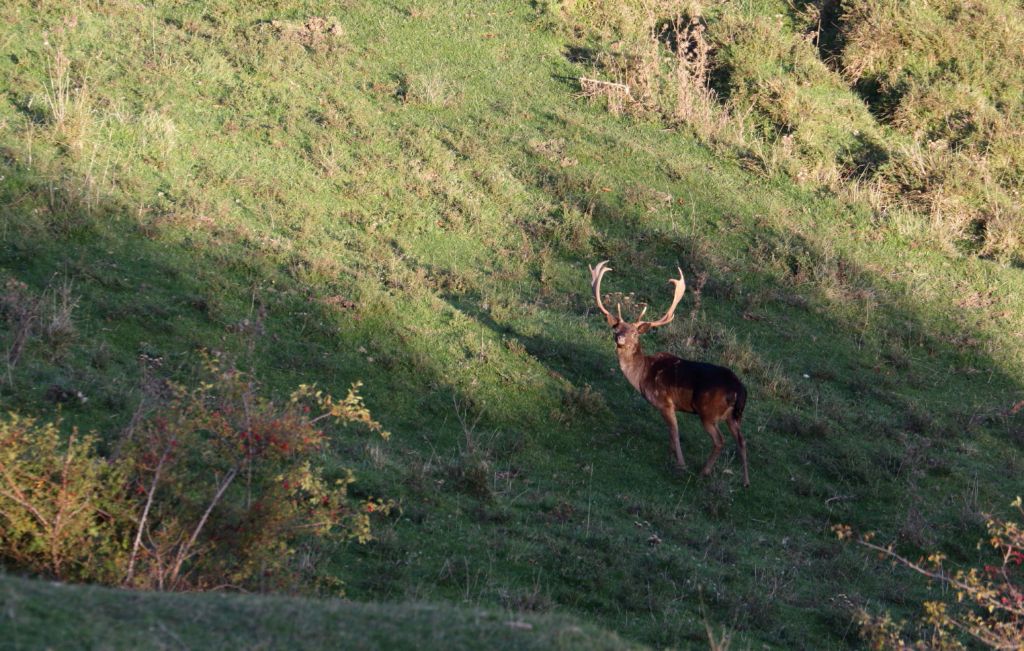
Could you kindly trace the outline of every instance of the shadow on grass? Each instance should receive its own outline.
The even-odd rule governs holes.
[[[834,519],[893,532],[915,548],[952,540],[961,554],[973,546],[981,527],[954,513],[948,522],[928,521],[944,505],[928,493],[945,480],[958,492],[989,460],[960,458],[960,447],[982,427],[969,416],[997,407],[991,385],[1016,394],[1021,389],[978,350],[962,350],[949,336],[958,324],[944,315],[927,315],[901,298],[898,287],[800,234],[755,218],[737,194],[714,185],[716,216],[727,216],[728,234],[653,222],[647,212],[614,194],[598,192],[582,171],[538,161],[539,171],[524,183],[588,215],[604,239],[592,243],[593,259],[568,246],[550,249],[563,272],[556,281],[574,289],[565,309],[540,306],[539,315],[565,324],[547,330],[497,318],[484,305],[484,286],[440,294],[441,313],[410,313],[409,305],[429,298],[366,276],[337,279],[341,299],[332,302],[288,273],[288,263],[242,242],[207,243],[166,238],[160,228],[140,228],[119,204],[82,206],[12,160],[0,196],[5,221],[28,217],[31,226],[10,227],[0,254],[6,272],[41,290],[55,272],[67,275],[81,297],[81,336],[76,353],[56,363],[38,349],[2,396],[10,408],[44,411],[41,388],[65,375],[91,395],[103,396],[67,419],[114,433],[130,411],[140,352],[164,356],[170,373],[185,373],[195,347],[222,348],[252,365],[274,395],[283,396],[299,382],[315,382],[337,394],[359,378],[372,413],[396,434],[401,460],[451,454],[462,433],[451,407],[452,395],[472,405],[481,393],[459,369],[476,365],[501,378],[498,355],[458,358],[470,349],[450,333],[450,314],[464,314],[492,340],[514,339],[529,363],[573,387],[593,386],[608,406],[599,420],[582,410],[561,422],[550,419],[550,406],[563,398],[535,399],[561,383],[526,375],[495,380],[493,391],[511,395],[501,412],[486,413],[482,426],[536,438],[506,454],[525,467],[521,501],[501,504],[513,514],[489,518],[485,499],[478,519],[457,532],[431,519],[438,502],[450,498],[461,515],[466,501],[436,473],[414,481],[408,469],[365,471],[374,494],[400,493],[422,519],[402,521],[399,541],[386,539],[373,551],[352,553],[373,568],[355,581],[363,596],[401,596],[409,581],[438,580],[452,555],[470,555],[469,544],[487,559],[511,539],[526,547],[510,565],[508,584],[527,588],[539,566],[550,579],[554,603],[622,623],[624,630],[652,638],[637,622],[653,613],[652,605],[696,601],[702,587],[680,581],[693,575],[714,588],[712,603],[739,617],[748,596],[764,594],[758,582],[738,588],[706,572],[755,574],[770,553],[785,558],[771,567],[783,578],[796,567],[810,577],[770,604],[761,599],[759,627],[787,609],[806,612],[852,575],[836,576],[841,557],[819,538]],[[633,290],[656,311],[669,299],[664,281],[678,263],[690,279],[709,272],[697,333],[686,331],[683,318],[646,342],[647,351],[665,350],[737,367],[752,391],[747,417],[753,490],[737,494],[729,487],[736,460],[721,458],[718,475],[705,483],[671,474],[663,424],[620,376],[605,324],[591,308],[586,264],[608,257],[617,269],[604,288]],[[655,555],[657,535],[672,535],[701,561],[667,560]],[[705,457],[707,438],[692,421],[681,424],[688,458]],[[818,608],[812,624],[836,639],[844,635],[839,609]],[[810,541],[797,551],[747,542],[775,536],[775,527]],[[595,524],[590,530],[589,502],[595,490],[580,479],[587,464],[609,473],[596,488]],[[542,283],[530,280],[516,290],[519,304],[536,303]],[[860,328],[852,306],[871,304],[876,327]],[[246,326],[263,305],[265,332],[254,339]],[[654,641],[676,645],[686,636],[684,622]],[[617,517],[644,534],[639,544],[615,528]],[[719,249],[738,246],[749,254],[739,266]],[[969,368],[991,370],[987,387],[979,387]],[[463,588],[453,579],[439,590],[458,599]],[[587,528],[582,530],[575,500],[587,506]],[[785,630],[768,631],[780,645],[793,641]],[[768,384],[779,377],[796,388],[787,393]],[[1002,484],[992,479],[981,491],[998,495]],[[409,560],[424,547],[435,555],[426,561]],[[106,347],[108,362],[96,366],[97,350]],[[679,308],[688,312],[692,295]]]
[[[603,321],[589,308],[589,280],[584,266],[609,256],[617,272],[605,283],[605,291],[636,289],[654,311],[668,301],[662,279],[678,261],[689,279],[704,271],[712,275],[704,299],[704,318],[710,323],[711,343],[699,341],[707,332],[687,333],[682,318],[660,335],[648,338],[647,347],[734,366],[748,362],[747,371],[740,370],[752,390],[748,424],[757,430],[750,434],[752,466],[760,466],[761,481],[782,485],[790,480],[797,498],[812,498],[815,506],[807,511],[827,519],[838,501],[886,494],[890,507],[845,516],[867,527],[885,527],[918,550],[941,542],[954,545],[954,556],[965,558],[974,542],[962,534],[980,535],[979,504],[1000,498],[1008,487],[994,479],[983,491],[985,498],[958,511],[922,495],[925,486],[944,483],[966,493],[972,478],[1000,455],[992,446],[966,459],[961,451],[983,435],[990,445],[1020,445],[1014,434],[1019,428],[1006,420],[1021,387],[990,358],[976,336],[964,331],[955,314],[913,304],[897,283],[797,231],[750,214],[735,194],[721,193],[715,212],[729,216],[732,232],[722,236],[722,250],[737,242],[748,254],[741,266],[732,257],[725,265],[714,235],[686,230],[686,225],[653,227],[640,207],[595,191],[593,179],[584,172],[548,165],[538,156],[539,172],[525,182],[544,189],[554,203],[566,203],[592,216],[595,229],[604,239],[593,243],[594,254],[583,259],[578,252],[559,250],[565,268],[579,270],[575,306],[591,316],[591,327],[604,330]],[[504,336],[516,336],[528,352],[577,386],[592,384],[603,392],[617,428],[630,428],[635,422],[648,422],[645,456],[654,461],[664,446],[661,422],[617,374],[612,343],[596,348],[589,340],[565,332],[538,335],[518,332],[514,325],[498,323],[480,306],[481,296],[472,292],[448,296],[454,306]],[[791,394],[767,386],[778,374],[797,388]],[[703,433],[684,431],[684,437],[704,448]],[[524,305],[537,297],[528,292],[519,297]],[[697,344],[688,346],[683,342],[698,334]]]
[[[42,294],[55,278],[70,283],[78,303],[73,315],[78,331],[70,353],[56,358],[41,341],[32,341],[10,384],[0,387],[0,395],[6,407],[36,413],[52,411],[43,394],[52,383],[84,393],[88,402],[63,405],[65,419],[84,429],[95,427],[111,437],[128,421],[141,375],[139,355],[160,359],[161,372],[177,379],[189,379],[201,347],[226,353],[242,367],[251,367],[273,395],[281,398],[301,383],[315,383],[341,396],[353,380],[365,380],[364,394],[372,412],[386,422],[396,406],[410,418],[420,405],[394,404],[395,391],[415,392],[425,385],[452,392],[435,374],[423,352],[406,347],[400,313],[386,309],[366,313],[360,305],[340,296],[320,297],[290,276],[289,260],[257,251],[250,241],[202,241],[198,238],[165,237],[161,223],[139,224],[128,207],[111,202],[82,205],[67,191],[11,160],[0,188],[0,218],[8,224],[0,250],[0,266],[5,276],[25,282],[35,294]],[[365,348],[388,349],[387,360],[372,360]],[[357,278],[340,279],[340,285],[357,295]]]

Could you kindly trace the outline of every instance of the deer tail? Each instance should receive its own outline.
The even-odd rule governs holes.
[[[747,392],[745,388],[742,384],[739,384],[734,393],[732,414],[732,418],[739,423],[742,419],[747,397]]]

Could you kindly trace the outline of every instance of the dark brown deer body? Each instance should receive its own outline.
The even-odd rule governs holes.
[[[605,260],[592,269],[592,288],[597,306],[613,329],[620,367],[630,384],[661,413],[669,428],[671,449],[679,466],[685,468],[685,461],[681,451],[676,412],[696,413],[712,440],[713,449],[702,470],[704,476],[710,473],[724,445],[724,438],[718,428],[718,423],[724,420],[736,441],[743,466],[745,487],[749,484],[745,441],[740,427],[747,394],[745,387],[732,371],[724,367],[681,359],[668,353],[644,354],[638,338],[651,329],[671,322],[675,309],[686,289],[681,270],[680,278],[670,280],[675,286],[674,300],[663,318],[655,322],[639,321],[630,323],[609,313],[602,304],[600,294],[600,280],[609,269]]]

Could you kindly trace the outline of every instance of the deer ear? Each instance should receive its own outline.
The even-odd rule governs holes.
[[[639,334],[644,334],[651,329],[651,322],[641,322],[637,327]]]

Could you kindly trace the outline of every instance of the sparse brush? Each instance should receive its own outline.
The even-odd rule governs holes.
[[[54,53],[48,69],[49,76],[44,89],[44,96],[55,131],[67,146],[76,150],[82,150],[91,117],[91,104],[88,87],[83,83],[77,87],[72,85],[71,70],[71,60],[59,46]]]
[[[435,70],[412,76],[407,80],[408,88],[405,101],[416,102],[437,108],[447,108],[460,101],[461,93],[456,81],[448,77],[443,71]]]
[[[706,26],[699,2],[683,6],[667,0],[647,0],[619,3],[602,0],[571,10],[574,16],[584,21],[609,46],[595,57],[598,73],[608,79],[581,77],[580,82],[584,97],[602,99],[612,114],[654,115],[671,124],[686,127],[710,142],[741,144],[745,128],[721,104],[710,84],[709,74],[713,65],[711,58],[712,45],[705,35]]]
[[[453,404],[456,418],[462,430],[462,440],[459,445],[457,456],[449,466],[449,472],[457,486],[469,494],[483,500],[490,500],[493,496],[493,464],[492,460],[494,443],[499,435],[498,431],[484,432],[477,429],[484,412],[480,410],[471,416],[472,405],[453,395]]]
[[[63,357],[77,336],[73,315],[79,299],[72,293],[73,285],[68,278],[52,283],[39,294],[32,291],[27,284],[12,278],[7,280],[3,292],[0,296],[0,317],[6,322],[8,332],[6,343],[7,382],[11,381],[13,371],[20,361],[32,340],[43,341],[47,346],[51,360],[57,360]]]
[[[608,111],[614,115],[618,116],[637,105],[637,101],[633,96],[629,84],[585,77],[581,77],[579,81],[582,95],[592,101],[603,100]]]
[[[57,49],[49,67],[49,78],[45,97],[53,120],[58,129],[62,128],[69,116],[72,99],[71,87],[69,71],[70,67],[70,60],[64,53],[62,49]]]
[[[57,284],[50,287],[44,294],[44,300],[49,293],[49,301],[44,315],[45,321],[42,325],[42,335],[49,347],[52,356],[57,359],[64,354],[69,346],[74,342],[77,334],[73,319],[73,313],[80,299],[72,293],[73,285],[69,278],[65,278]]]
[[[42,311],[42,301],[30,292],[26,284],[12,278],[7,280],[3,293],[0,297],[0,312],[8,327],[5,361],[7,370],[6,377],[8,383],[12,382],[12,372],[19,362],[31,337],[36,330]]]
[[[727,651],[731,648],[734,631],[723,626],[720,633],[716,634],[705,610],[704,611],[703,603],[701,608],[705,632],[710,651]],[[744,609],[749,608],[749,604],[746,604]]]

